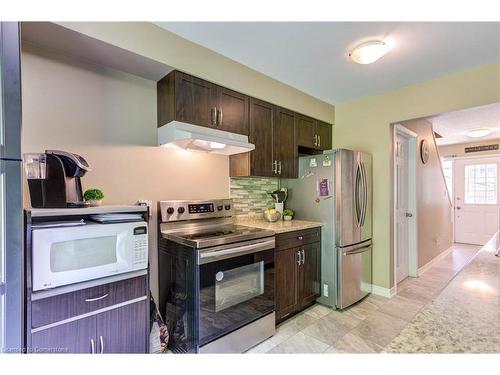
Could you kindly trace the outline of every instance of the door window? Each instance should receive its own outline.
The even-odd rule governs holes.
[[[497,164],[491,163],[493,164],[483,164],[465,165],[465,196],[464,198],[465,204],[486,204],[497,205]]]

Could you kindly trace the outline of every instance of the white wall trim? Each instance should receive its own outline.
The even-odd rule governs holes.
[[[372,294],[388,298],[391,298],[395,296],[396,294],[396,286],[393,287],[389,289],[390,288],[385,288],[380,286],[374,285],[372,285]]]
[[[418,269],[418,273],[417,271],[418,276],[420,276],[429,269],[453,251],[453,245],[435,257],[430,261]]]
[[[409,224],[409,277],[416,277],[418,274],[418,237],[417,202],[416,189],[417,185],[416,176],[417,171],[418,147],[417,141],[418,135],[414,132],[400,124],[394,124],[393,129],[393,206],[392,214],[393,226],[393,261],[394,261],[393,268],[394,283],[392,295],[397,293],[397,239],[396,194],[397,190],[396,169],[396,145],[397,135],[399,134],[407,139],[409,143],[408,151],[409,185],[408,183],[409,193],[409,208],[413,215],[412,219]],[[385,293],[391,295],[390,291]]]

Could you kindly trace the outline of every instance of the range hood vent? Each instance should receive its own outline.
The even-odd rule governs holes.
[[[158,145],[168,147],[209,152],[219,154],[230,155],[247,152],[254,150],[256,146],[248,142],[248,137],[243,135],[232,133],[225,131],[199,126],[178,121],[172,121],[158,128]]]

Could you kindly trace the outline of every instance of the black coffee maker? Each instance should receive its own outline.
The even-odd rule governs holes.
[[[32,207],[35,208],[53,208],[84,207],[85,205],[83,198],[81,182],[80,178],[84,176],[86,172],[92,170],[84,158],[79,155],[65,151],[51,150],[47,150],[43,154],[25,154],[24,159]]]

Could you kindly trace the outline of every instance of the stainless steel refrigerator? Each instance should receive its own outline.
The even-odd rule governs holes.
[[[342,309],[358,301],[371,292],[372,286],[372,163],[370,154],[344,149],[326,151],[321,155],[299,157],[299,179],[282,179],[281,186],[289,188],[289,196],[285,207],[295,210],[297,219],[318,221],[323,223],[322,232],[321,277],[322,281],[320,303]]]
[[[0,352],[10,352],[17,353],[22,346],[23,328],[23,278],[22,213],[21,170],[22,166],[21,155],[21,101],[19,24],[15,22],[0,22],[0,172],[0,320]]]

